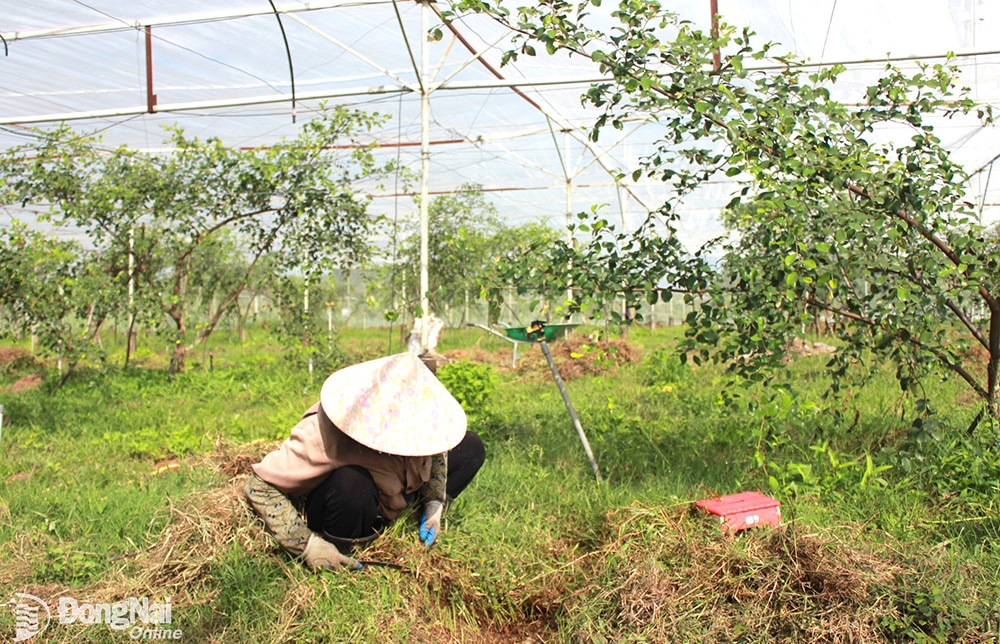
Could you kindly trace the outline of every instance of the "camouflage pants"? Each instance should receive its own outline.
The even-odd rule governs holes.
[[[284,493],[258,477],[255,473],[251,473],[244,487],[245,494],[251,506],[262,518],[268,533],[272,535],[285,550],[296,556],[301,555],[311,535],[310,531],[301,513]]]

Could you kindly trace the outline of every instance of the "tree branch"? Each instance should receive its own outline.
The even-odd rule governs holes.
[[[902,209],[887,213],[901,220],[940,250],[956,267],[962,263],[959,255],[948,243],[915,219],[914,217]],[[972,277],[972,267],[967,267],[963,273],[967,278],[976,283],[977,291],[993,313],[1000,314],[1000,302],[993,296],[982,282]],[[853,182],[849,181],[845,184],[850,192],[869,201],[873,200],[872,195],[866,190]]]
[[[809,305],[872,327],[889,331],[897,338],[911,344],[920,349],[928,352],[935,356],[941,364],[958,375],[969,384],[977,394],[985,400],[991,400],[987,392],[978,382],[963,366],[952,361],[950,357],[939,349],[921,342],[912,334],[904,339],[899,332],[887,329],[876,321],[853,312],[845,310],[822,303],[814,298],[810,297],[805,301]]]

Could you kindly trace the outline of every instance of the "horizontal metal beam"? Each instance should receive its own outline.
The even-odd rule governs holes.
[[[0,116],[0,125],[31,124],[129,116],[148,113],[147,105],[137,105],[128,107],[57,113],[13,116]],[[269,95],[249,97],[177,103],[160,103],[155,106],[155,114],[212,109],[220,109],[241,106],[268,105],[292,101],[290,95]],[[479,82],[455,82],[434,87],[434,91],[458,91],[501,88],[587,85],[606,80],[602,78],[580,78],[576,79],[557,79],[541,81],[529,81],[525,80],[507,81],[498,79]],[[322,91],[300,94],[296,97],[299,102],[305,101],[341,98],[356,96],[404,94],[414,93],[410,87],[378,85],[361,88],[350,88],[338,91]]]
[[[108,23],[50,28],[25,31],[14,31],[0,32],[1,36],[9,43],[16,41],[117,32],[148,26],[155,27],[205,23],[265,15],[270,16],[274,14],[269,5],[258,10],[236,9],[220,11],[213,11],[186,15],[168,19],[142,18],[129,23],[124,20]],[[338,8],[347,8],[356,6],[390,4],[389,0],[316,0],[305,5],[297,3],[291,6],[279,7],[279,13],[291,14]]]

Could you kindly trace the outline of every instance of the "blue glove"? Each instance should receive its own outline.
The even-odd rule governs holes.
[[[423,514],[420,521],[419,533],[420,539],[423,542],[429,547],[434,543],[435,539],[441,532],[441,518],[443,510],[443,505],[441,501],[432,500],[425,503]]]

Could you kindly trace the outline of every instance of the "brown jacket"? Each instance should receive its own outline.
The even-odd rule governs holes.
[[[430,480],[432,456],[404,457],[376,451],[359,443],[342,432],[323,413],[319,402],[306,411],[287,439],[252,468],[259,477],[290,497],[305,496],[319,485],[332,470],[348,465],[356,465],[364,468],[371,474],[379,491],[381,512],[389,521],[397,518],[407,505],[404,495],[414,493]]]

